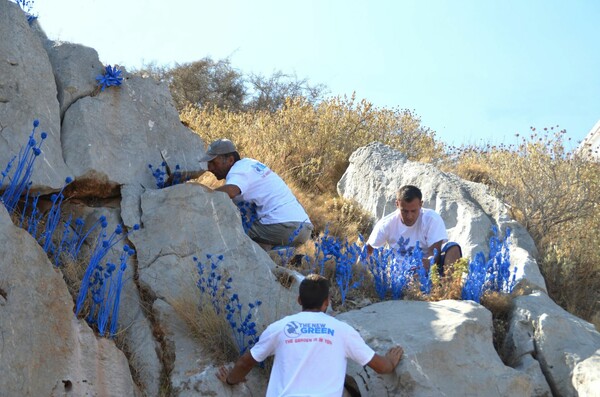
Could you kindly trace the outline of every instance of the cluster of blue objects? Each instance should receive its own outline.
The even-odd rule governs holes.
[[[86,301],[91,301],[91,310],[86,319],[90,324],[97,324],[99,334],[103,337],[110,322],[110,337],[114,336],[117,330],[118,316],[123,278],[127,259],[136,252],[126,244],[118,266],[110,263],[103,265],[106,255],[114,245],[126,238],[127,234],[121,225],[117,226],[111,236],[107,237],[106,231],[108,224],[104,216],[85,231],[85,221],[77,217],[74,222],[71,215],[61,222],[64,197],[64,190],[72,181],[71,177],[66,178],[65,183],[59,192],[51,195],[50,200],[52,204],[48,212],[40,212],[38,205],[40,193],[31,198],[30,189],[32,184],[31,180],[35,161],[40,156],[42,143],[48,137],[46,132],[40,133],[40,140],[36,141],[36,130],[39,126],[39,121],[35,120],[27,144],[20,151],[18,155],[13,157],[1,174],[0,187],[3,191],[0,200],[10,214],[16,214],[20,208],[19,225],[35,238],[56,267],[62,267],[65,255],[75,261],[78,257],[84,244],[90,236],[97,232],[93,247],[91,258],[82,281],[76,304],[76,315],[79,315]],[[139,225],[134,225],[133,230],[139,229]]]
[[[364,247],[364,239],[361,235],[358,242],[354,243],[330,236],[327,227],[324,234],[315,241],[315,253],[313,258],[307,257],[312,266],[311,271],[325,274],[325,263],[334,263],[336,284],[340,292],[342,306],[350,290],[358,288],[364,281],[364,274],[361,270],[367,269],[372,277],[377,295],[381,300],[402,298],[407,288],[417,282],[422,293],[426,295],[430,294],[433,284],[432,277],[423,264],[423,252],[418,242],[412,250],[406,250],[410,240],[400,239],[396,247],[375,249],[369,257]],[[506,232],[505,239],[500,239],[498,231],[494,226],[490,240],[490,252],[487,260],[484,253],[480,252],[470,261],[462,292],[462,299],[474,301],[478,303],[485,292],[490,291],[509,293],[514,289],[516,273],[510,270],[509,242],[510,228]]]
[[[254,223],[258,220],[256,209],[256,204],[244,201],[240,201],[236,203],[236,204],[240,213],[242,221],[243,230],[247,234],[250,229]]]
[[[87,319],[88,323],[96,325],[100,335],[104,336],[109,319],[111,324],[109,335],[112,337],[116,334],[121,292],[123,284],[123,278],[127,265],[127,259],[134,254],[135,250],[124,244],[119,265],[108,262],[103,266],[104,258],[116,244],[124,240],[128,234],[123,229],[121,225],[117,226],[111,235],[107,237],[107,230],[108,224],[105,217],[101,216],[97,222],[91,227],[90,231],[99,227],[91,257],[82,280],[76,303],[75,315],[79,315],[86,301],[91,298],[91,307]],[[135,224],[132,230],[139,230],[139,225]]]
[[[207,253],[206,258],[208,263],[204,263],[196,257],[192,257],[197,266],[199,277],[197,284],[203,298],[209,298],[214,309],[217,314],[224,314],[232,330],[233,336],[241,354],[251,348],[258,340],[258,334],[256,328],[256,324],[252,319],[253,317],[252,312],[257,310],[262,303],[259,299],[254,302],[248,303],[247,313],[243,315],[243,306],[240,301],[237,293],[229,294],[233,279],[230,277],[225,278],[219,271],[218,266],[224,259],[223,255],[215,256]]]
[[[342,306],[349,291],[359,287],[363,280],[362,272],[358,279],[353,282],[355,266],[358,262],[365,260],[366,254],[363,249],[356,244],[351,244],[345,239],[343,240],[337,237],[331,236],[328,228],[326,228],[322,236],[314,241],[315,249],[315,254],[314,258],[308,258],[313,273],[325,274],[325,264],[330,261],[335,262],[335,274],[336,284],[340,291]]]
[[[183,176],[180,165],[176,163],[175,170],[171,175],[167,164],[164,160],[159,167],[154,168],[152,164],[148,164],[148,167],[152,173],[156,183],[157,188],[160,189],[167,187],[172,186],[186,182],[186,180]]]
[[[494,226],[492,229],[492,235],[489,241],[489,255],[487,260],[482,252],[477,253],[474,259],[470,261],[468,274],[463,286],[462,295],[462,300],[472,300],[479,303],[484,293],[488,291],[496,291],[506,293],[512,292],[516,283],[516,272],[513,271],[511,276],[510,266],[509,241],[511,230],[507,229],[505,235],[505,239],[500,239],[498,229]]]
[[[14,0],[14,2],[20,6],[20,7],[25,13],[26,14],[28,23],[30,24],[35,20],[37,19],[37,16],[32,13],[32,10],[34,1],[32,0]]]
[[[104,91],[105,88],[112,86],[121,86],[123,78],[122,76],[122,71],[118,69],[117,65],[113,66],[107,65],[105,68],[105,73],[96,77],[98,87],[101,86],[101,91]]]
[[[381,300],[388,298],[395,299],[402,299],[404,290],[415,280],[419,280],[420,289],[425,294],[429,294],[431,289],[432,282],[430,276],[422,264],[423,254],[418,241],[413,250],[406,254],[406,248],[409,243],[409,239],[400,238],[397,247],[374,249],[373,254],[366,260],[367,266],[373,277],[376,292]]]

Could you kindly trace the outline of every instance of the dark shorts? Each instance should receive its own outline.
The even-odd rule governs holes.
[[[248,236],[253,240],[261,244],[276,246],[299,246],[310,239],[313,229],[313,224],[302,222],[289,222],[273,224],[263,224],[257,221],[252,226],[248,231]]]
[[[460,254],[461,258],[462,256],[462,250],[459,244],[458,243],[449,241],[450,242],[447,242],[442,246],[439,259],[437,263],[438,267],[438,271],[440,275],[444,275],[444,268],[446,252],[451,248],[454,247],[458,247]]]

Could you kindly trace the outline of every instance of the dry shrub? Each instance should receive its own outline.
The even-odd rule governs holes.
[[[468,273],[468,258],[463,257],[445,269],[445,273],[443,277],[440,277],[437,269],[437,265],[432,266],[429,273],[432,274],[432,281],[433,285],[429,295],[428,300],[433,301],[438,301],[448,299],[460,300],[461,298],[465,275]]]
[[[303,98],[288,100],[283,108],[275,112],[260,111],[239,113],[216,109],[200,109],[187,107],[180,115],[183,122],[196,132],[207,142],[223,137],[234,141],[242,157],[252,157],[266,164],[289,183],[293,183],[306,191],[334,193],[336,184],[347,167],[350,154],[359,147],[374,141],[385,143],[407,154],[409,159],[427,161],[439,159],[443,152],[440,145],[435,142],[433,132],[421,126],[419,118],[408,110],[377,108],[365,100],[357,102],[354,97],[332,98],[315,105]]]
[[[224,304],[220,315],[217,313],[211,302],[207,299],[201,300],[200,305],[196,300],[195,295],[192,293],[182,295],[178,298],[170,300],[170,303],[180,318],[182,318],[189,328],[193,337],[195,337],[215,362],[220,363],[230,362],[236,360],[239,356],[239,350],[232,337],[232,331],[230,326],[225,318],[224,311]]]
[[[431,275],[432,286],[429,294],[424,294],[421,290],[420,282],[417,278],[407,286],[404,292],[404,299],[426,301],[438,301],[450,299],[457,300],[461,299],[463,286],[465,277],[468,272],[469,259],[464,257],[446,268],[444,276],[440,278],[438,270],[438,266],[434,264],[429,271]]]
[[[540,253],[538,260],[540,269],[546,280],[550,296],[566,310],[589,321],[593,319],[594,314],[600,312],[600,300],[598,295],[600,290],[600,252],[597,248],[600,243],[600,195],[600,165],[565,149],[563,138],[565,131],[552,127],[541,132],[532,127],[530,136],[519,138],[518,145],[459,148],[453,155],[453,161],[446,164],[445,169],[456,173],[462,177],[488,184],[494,194],[506,203],[513,217],[526,227],[533,238]]]
[[[499,292],[493,292],[489,291],[484,293],[481,299],[481,304],[488,309],[492,313],[493,329],[493,343],[496,350],[500,352],[509,327],[509,315],[513,304],[511,295]]]
[[[487,164],[478,161],[476,157],[464,157],[460,162],[455,165],[454,172],[462,178],[473,182],[482,183],[488,185],[492,185],[493,181],[492,172]]]
[[[314,235],[318,235],[328,229],[330,235],[337,236],[342,236],[350,241],[354,241],[358,238],[359,234],[367,237],[373,226],[373,217],[357,203],[355,201],[333,196],[330,194],[318,194],[311,192],[306,192],[299,189],[291,188],[299,201],[305,208],[314,226]]]
[[[582,318],[592,322],[596,319],[595,325],[598,329],[597,317],[600,310],[600,267],[598,263],[591,261],[589,256],[579,253],[566,257],[558,254],[555,247],[549,250],[542,262],[543,266],[543,272],[547,285],[549,295],[553,297],[556,302],[568,311],[576,314]]]

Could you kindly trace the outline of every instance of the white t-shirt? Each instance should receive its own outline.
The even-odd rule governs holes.
[[[259,221],[263,224],[271,224],[289,222],[305,222],[310,223],[309,217],[284,181],[278,175],[265,165],[256,160],[249,158],[245,158],[236,162],[229,171],[226,177],[226,183],[238,186],[242,193],[235,198],[236,202],[241,200],[255,204],[257,208],[257,214]]]
[[[258,342],[250,351],[254,359],[259,362],[274,354],[275,358],[267,390],[267,397],[281,396],[292,397],[306,396],[339,397],[343,394],[343,387],[346,371],[347,357],[363,366],[370,362],[375,353],[364,341],[357,331],[347,324],[321,312],[308,312],[304,311],[284,318],[268,326],[261,336]]]
[[[443,220],[439,214],[431,209],[421,208],[420,213],[414,225],[410,226],[406,226],[402,221],[399,209],[387,215],[377,222],[367,241],[368,244],[375,248],[380,248],[387,244],[390,247],[397,247],[399,238],[409,239],[406,254],[410,254],[419,240],[421,250],[425,253],[435,243],[439,241],[446,242],[448,237]]]

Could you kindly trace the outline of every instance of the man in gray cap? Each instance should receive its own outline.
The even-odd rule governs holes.
[[[248,236],[266,250],[270,250],[273,246],[286,245],[297,246],[305,242],[310,238],[313,227],[306,212],[286,184],[278,175],[265,165],[256,160],[249,158],[241,159],[233,142],[227,139],[218,139],[210,144],[205,155],[199,160],[207,162],[208,170],[219,180],[225,179],[225,184],[215,190],[227,193],[236,203],[243,201],[256,205],[257,219],[248,231]]]

